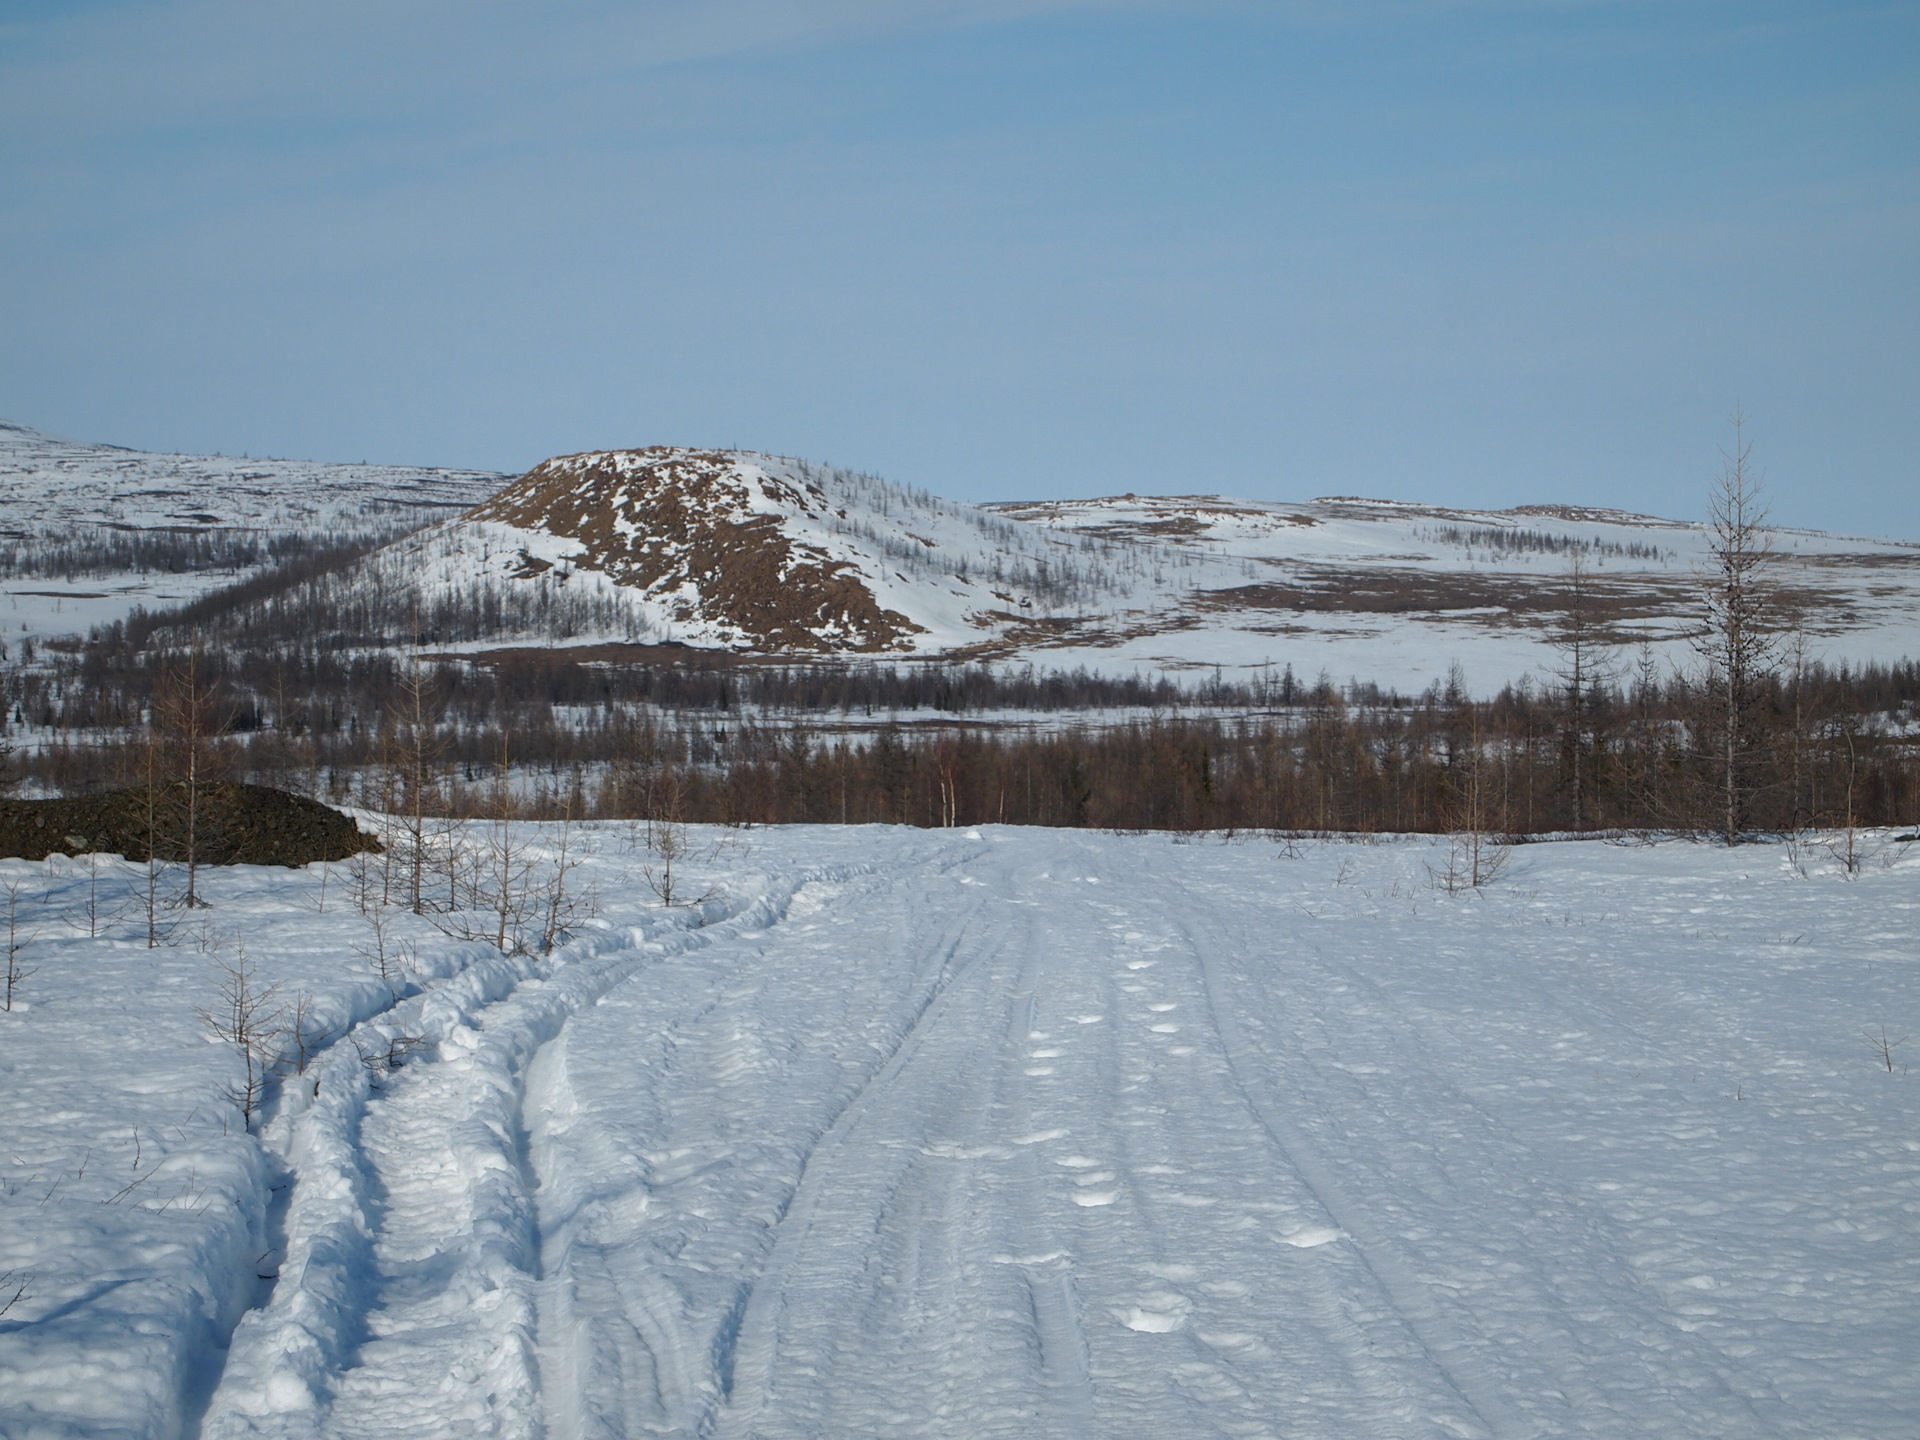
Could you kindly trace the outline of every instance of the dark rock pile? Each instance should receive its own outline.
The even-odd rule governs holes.
[[[130,860],[146,861],[150,849],[160,859],[183,863],[188,857],[188,794],[185,785],[174,784],[152,793],[143,788],[50,800],[0,800],[0,856],[39,860],[50,854],[118,853]],[[270,864],[296,867],[379,849],[377,840],[359,831],[351,818],[311,799],[261,786],[222,783],[200,786],[192,829],[196,859],[203,864]]]

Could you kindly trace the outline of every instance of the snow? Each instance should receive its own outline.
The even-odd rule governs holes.
[[[0,420],[0,528],[44,524],[56,527],[113,523],[139,529],[201,524],[284,533],[354,528],[373,517],[411,509],[467,508],[495,491],[505,477],[488,472],[422,467],[332,463],[249,457],[162,454],[69,440]]]
[[[302,536],[332,540],[378,534],[476,504],[497,489],[504,477],[483,472],[396,466],[336,464],[243,457],[156,454],[68,440],[0,420],[0,537],[31,549],[36,542],[71,540],[93,526],[125,532],[178,530],[251,532],[263,536]],[[92,627],[123,619],[138,605],[150,610],[183,603],[245,576],[225,568],[181,573],[130,572],[63,577],[15,575],[5,587],[0,629],[8,641],[85,634]]]
[[[10,1436],[794,1435],[1891,1436],[1920,1418],[1920,1151],[1911,1076],[1870,1053],[1863,1031],[1901,1038],[1920,1009],[1920,848],[1875,834],[1853,878],[1821,846],[1550,843],[1521,847],[1496,885],[1459,897],[1434,888],[1435,845],[868,827],[696,832],[678,879],[699,906],[661,908],[625,826],[582,828],[600,913],[549,956],[507,955],[392,914],[418,965],[398,996],[371,974],[344,869],[208,871],[212,903],[152,951],[133,912],[86,934],[90,883],[118,909],[130,876],[108,861],[0,862],[34,930],[20,1002],[0,1023],[0,1263],[28,1292],[0,1321],[0,1432]],[[265,977],[311,993],[326,1023],[358,1028],[278,1089],[250,1134],[219,1092],[238,1064],[193,1018],[236,931]],[[395,1069],[361,1063],[398,1035],[427,1042]]]

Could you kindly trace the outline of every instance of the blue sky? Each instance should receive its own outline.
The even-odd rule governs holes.
[[[680,0],[631,4],[336,0],[327,5],[0,1],[0,418],[135,447],[521,469],[554,452],[662,442],[750,446],[865,468],[963,499],[1203,490],[1283,500],[1339,492],[1484,506],[1566,500],[1696,516],[1738,402],[1783,522],[1920,537],[1920,8],[1912,4],[1307,4]]]

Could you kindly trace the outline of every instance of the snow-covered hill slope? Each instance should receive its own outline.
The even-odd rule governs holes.
[[[532,590],[551,600],[535,608],[542,616],[565,612],[568,640],[660,640],[740,650],[801,653],[955,654],[1033,631],[1040,618],[1092,605],[1126,550],[1092,536],[1075,539],[867,476],[762,454],[657,447],[550,459],[465,516],[439,523],[369,558],[347,583],[386,587],[413,579],[435,603],[449,596]]]
[[[1551,665],[1550,632],[1569,600],[1571,564],[1579,559],[1592,618],[1621,649],[1622,666],[1644,642],[1661,665],[1691,660],[1687,636],[1697,631],[1702,577],[1712,566],[1705,526],[1607,510],[1546,504],[1492,512],[1347,498],[1282,505],[1203,496],[1128,497],[996,505],[993,512],[1039,527],[1062,543],[1090,536],[1117,546],[1142,548],[1150,559],[1135,570],[1149,577],[1099,612],[1077,616],[1046,642],[1054,652],[1116,668],[1290,665],[1305,678],[1321,672],[1417,690],[1459,663],[1473,688],[1484,691]],[[1920,654],[1920,545],[1783,528],[1769,533],[1776,561],[1767,572],[1806,641],[1807,658],[1887,661]]]
[[[1873,836],[1854,879],[1817,846],[1532,844],[1488,890],[1452,898],[1433,888],[1427,840],[1300,844],[1048,831],[806,827],[695,836],[678,876],[701,907],[654,904],[620,827],[573,827],[573,884],[599,888],[601,917],[549,957],[487,953],[397,909],[379,912],[388,946],[411,945],[422,967],[398,1002],[370,971],[379,942],[341,872],[203,871],[213,950],[141,944],[137,873],[0,861],[35,920],[15,1009],[0,1020],[0,1307],[0,1435],[222,1440],[640,1436],[1616,1437],[1620,1440],[1908,1435],[1920,1410],[1920,1236],[1912,1077],[1862,1043],[1864,1029],[1897,1043],[1919,1008],[1913,846]],[[282,1002],[307,994],[311,1030],[354,1028],[282,1078],[253,1131],[221,1095],[243,1072],[201,1023],[236,934]],[[519,853],[552,873],[559,829]],[[106,919],[88,934],[95,878]]]
[[[968,506],[864,476],[763,454],[657,449],[587,453],[550,460],[471,513],[408,538],[366,562],[364,584],[384,588],[418,579],[436,600],[488,605],[490,594],[535,592],[549,641],[664,640],[745,651],[993,658],[1114,670],[1272,667],[1419,689],[1458,665],[1483,688],[1540,670],[1578,557],[1595,619],[1623,647],[1646,642],[1661,660],[1685,659],[1709,551],[1703,527],[1616,512],[1545,506],[1490,513],[1338,498],[1288,505],[1187,496]],[[1920,653],[1920,545],[1778,530],[1773,573],[1816,658],[1889,660]]]
[[[157,454],[64,439],[0,421],[0,631],[13,639],[85,633],[91,625],[122,618],[137,604],[150,609],[179,602],[233,581],[295,547],[385,538],[477,503],[498,488],[503,477],[485,472],[228,457]]]

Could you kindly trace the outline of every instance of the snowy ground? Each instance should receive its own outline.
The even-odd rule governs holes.
[[[701,905],[662,909],[621,826],[594,832],[601,915],[549,958],[509,957],[396,916],[419,967],[397,1002],[361,954],[373,941],[343,876],[255,869],[213,874],[212,905],[150,951],[127,915],[88,937],[86,862],[0,863],[0,882],[20,882],[30,975],[0,1026],[0,1271],[26,1292],[0,1319],[0,1435],[35,1436],[1205,1436],[1875,1436],[1920,1429],[1920,1106],[1898,1048],[1889,1074],[1861,1033],[1920,1029],[1920,848],[1875,836],[1857,879],[1820,850],[1562,842],[1525,847],[1485,893],[1449,898],[1432,886],[1433,846],[858,828],[705,833],[677,880]],[[252,1135],[217,1092],[239,1065],[193,1018],[236,929],[259,966],[379,1052],[398,1034],[429,1042],[399,1068],[372,1070],[342,1041],[282,1086]]]
[[[0,544],[27,551],[89,539],[97,526],[121,533],[186,531],[271,537],[300,535],[335,542],[389,531],[402,522],[418,524],[480,502],[505,478],[491,473],[426,468],[293,461],[264,458],[156,454],[68,440],[0,420]],[[221,568],[182,573],[139,571],[100,573],[85,567],[79,575],[13,574],[0,589],[0,639],[9,644],[88,634],[89,629],[125,619],[137,606],[151,610],[179,605],[246,577],[247,572]]]

